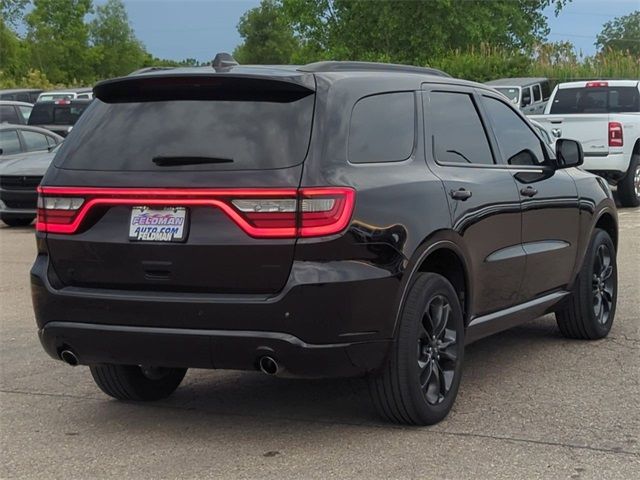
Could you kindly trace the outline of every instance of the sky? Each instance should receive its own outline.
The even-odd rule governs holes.
[[[260,4],[259,0],[124,0],[131,23],[137,36],[145,45],[148,51],[157,57],[178,60],[186,58],[194,58],[200,61],[211,60],[217,52],[231,52],[242,41],[236,28],[242,13]],[[552,7],[545,10],[551,30],[549,41],[570,41],[587,56],[595,52],[595,37],[601,30],[604,23],[618,16],[625,15],[640,8],[640,0],[573,0],[556,18]]]

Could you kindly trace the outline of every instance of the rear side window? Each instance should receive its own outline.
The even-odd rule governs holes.
[[[11,123],[13,124],[20,123],[18,115],[13,105],[2,105],[0,108],[0,123]]]
[[[49,145],[46,135],[36,132],[22,130],[22,134],[25,145],[27,151],[33,151],[44,150],[48,149]]]
[[[550,111],[551,114],[594,113],[613,113],[640,112],[640,94],[637,87],[606,87],[602,88],[594,87],[588,88],[572,88],[558,89],[553,101]]]
[[[484,97],[484,102],[488,117],[491,121],[500,150],[507,164],[512,165],[538,165],[544,162],[545,158],[540,140],[522,118],[515,113],[512,109],[502,102],[490,97]]]
[[[9,155],[21,152],[21,147],[18,135],[16,130],[0,130],[0,149],[2,149],[2,155]]]
[[[545,100],[545,101],[549,99],[551,93],[551,89],[549,81],[545,81],[541,83],[543,100]]]
[[[415,101],[413,92],[399,92],[371,96],[360,99],[355,105],[352,114],[349,132],[348,149],[348,157],[350,162],[355,163],[385,162],[393,162],[406,160],[410,157],[413,151],[415,136]]]
[[[474,102],[468,93],[432,92],[425,101],[425,111],[431,130],[435,158],[438,163],[489,164],[494,163],[492,154],[486,134]]]
[[[310,94],[290,101],[241,100],[170,100],[112,103],[106,103],[98,99],[94,100],[65,142],[56,160],[56,165],[67,169],[121,171],[186,170],[239,170],[283,168],[300,164],[305,158],[310,138],[315,95]]]

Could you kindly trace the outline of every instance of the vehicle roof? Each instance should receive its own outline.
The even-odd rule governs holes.
[[[585,88],[587,83],[594,82],[606,82],[608,86],[619,87],[632,87],[640,85],[640,81],[636,80],[599,80],[596,79],[592,80],[587,80],[571,82],[567,82],[558,84],[558,89],[575,88]]]
[[[0,100],[0,105],[11,105],[24,106],[33,107],[33,104],[31,103],[19,101],[9,100]]]
[[[42,91],[43,96],[44,95],[48,94],[65,93],[73,93],[88,92],[92,91],[92,87],[79,87],[77,88],[56,89],[54,90]]]
[[[25,130],[32,131],[44,134],[62,139],[63,137],[47,129],[41,127],[29,125],[17,124],[2,123],[0,126],[0,130],[15,129]]]
[[[399,82],[398,88],[420,88],[421,83],[429,82],[436,83],[452,84],[492,90],[485,85],[451,77],[446,73],[433,68],[408,65],[389,64],[365,62],[344,62],[329,61],[314,63],[302,66],[296,65],[238,65],[215,68],[210,66],[169,68],[163,67],[152,67],[136,71],[128,76],[99,82],[96,86],[98,90],[105,85],[117,82],[125,82],[129,79],[136,78],[178,77],[185,76],[234,76],[268,78],[291,80],[302,83],[304,78],[313,75],[321,77],[330,83],[337,82],[346,78],[357,78],[364,81],[380,81],[384,79],[387,83]]]
[[[493,87],[499,86],[512,87],[519,87],[528,86],[532,84],[540,83],[548,80],[548,78],[540,77],[516,77],[514,78],[503,78],[485,82],[485,85],[489,85]]]
[[[4,89],[0,90],[0,94],[24,93],[35,92],[41,92],[44,90],[35,88],[34,89],[28,88],[17,88],[15,89]]]

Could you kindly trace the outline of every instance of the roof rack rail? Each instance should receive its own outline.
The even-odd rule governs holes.
[[[127,75],[135,75],[145,73],[162,70],[170,70],[175,68],[176,67],[160,66],[153,66],[149,67],[145,67],[134,71]]]
[[[437,69],[428,67],[421,67],[410,65],[369,62],[355,61],[321,61],[305,65],[298,68],[299,71],[308,72],[330,72],[353,71],[407,72],[408,73],[419,73],[452,78],[449,74]]]

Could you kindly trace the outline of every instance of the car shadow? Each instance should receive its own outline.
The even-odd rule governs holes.
[[[295,379],[270,377],[258,372],[239,372],[208,370],[190,370],[182,385],[169,399],[149,404],[126,403],[130,414],[140,414],[149,407],[167,409],[162,417],[181,424],[189,424],[191,417],[183,417],[181,412],[186,410],[210,416],[212,423],[219,416],[233,417],[237,424],[277,420],[300,421],[322,424],[367,425],[391,426],[378,417],[371,402],[366,379]],[[518,383],[531,358],[551,355],[562,356],[561,346],[569,341],[560,336],[552,317],[544,317],[533,322],[479,341],[467,347],[464,374],[457,401],[449,420],[456,417],[456,411],[467,412],[483,407],[478,405],[478,388],[489,399],[502,394],[501,386]],[[101,414],[108,416],[111,409],[121,413],[122,403],[106,399],[100,403]]]

